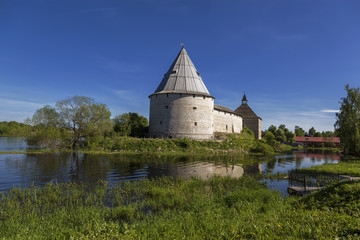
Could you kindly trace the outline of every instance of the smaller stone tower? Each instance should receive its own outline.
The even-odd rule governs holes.
[[[256,115],[254,111],[248,106],[248,101],[246,97],[245,92],[244,95],[242,99],[242,103],[234,112],[242,116],[243,120],[243,125],[244,125],[248,128],[254,132],[256,140],[257,139],[261,139],[261,123],[262,119]]]

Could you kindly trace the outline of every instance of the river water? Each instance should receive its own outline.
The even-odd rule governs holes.
[[[294,154],[270,156],[258,156],[241,154],[228,156],[159,156],[142,154],[138,155],[106,154],[57,153],[47,154],[0,154],[0,191],[9,189],[13,187],[25,187],[33,184],[40,185],[50,182],[64,182],[81,181],[91,183],[95,183],[100,180],[106,180],[111,184],[116,182],[137,180],[162,176],[167,176],[189,178],[193,177],[208,178],[214,175],[236,177],[285,172],[294,169],[329,163],[336,163],[341,160],[338,154],[324,154],[300,152],[294,152]],[[0,152],[24,152],[28,149],[24,138],[0,137]],[[285,195],[289,184],[287,179],[282,180],[265,180],[269,188],[279,190]]]

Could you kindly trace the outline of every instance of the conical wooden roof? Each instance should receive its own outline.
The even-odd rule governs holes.
[[[251,119],[258,118],[262,119],[261,118],[257,116],[253,110],[251,109],[247,103],[247,100],[245,94],[244,95],[242,102],[242,103],[234,112],[240,115],[245,119]]]
[[[183,46],[179,53],[157,88],[154,94],[159,93],[184,93],[199,94],[209,96],[211,96],[204,83],[199,73],[196,69],[186,51]]]

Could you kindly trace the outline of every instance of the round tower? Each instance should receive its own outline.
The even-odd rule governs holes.
[[[149,96],[150,100],[149,137],[158,138],[182,138],[187,137],[193,139],[212,139],[213,135],[213,119],[214,99],[208,91],[198,72],[189,57],[184,47],[182,48],[158,87],[154,93]]]

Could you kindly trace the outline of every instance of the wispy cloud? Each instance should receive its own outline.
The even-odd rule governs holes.
[[[309,111],[307,112],[299,112],[298,114],[303,116],[307,116],[317,118],[333,118],[327,114],[325,114],[321,111]]]
[[[37,103],[28,101],[18,100],[8,99],[0,98],[0,105],[4,106],[4,105],[8,107],[25,107],[36,108],[40,108],[45,105]]]
[[[13,99],[1,98],[0,99],[0,121],[17,121],[22,122],[25,118],[30,117],[33,115],[36,110],[44,106],[46,104],[42,104],[30,101]]]
[[[113,93],[122,99],[130,103],[131,103],[137,100],[138,98],[134,95],[136,95],[134,91],[126,90],[112,90]]]
[[[326,113],[336,113],[340,112],[340,110],[336,110],[326,109],[325,110],[321,110],[321,112]]]

